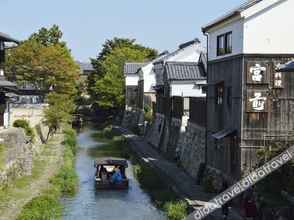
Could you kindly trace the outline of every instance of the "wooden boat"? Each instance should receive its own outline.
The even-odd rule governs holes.
[[[95,179],[96,189],[101,190],[123,190],[128,189],[129,185],[129,181],[126,175],[125,171],[128,166],[128,164],[127,160],[119,158],[107,157],[109,158],[99,158],[94,161],[94,167],[96,168]],[[112,183],[110,180],[113,173],[113,171],[115,167],[119,168],[123,179],[120,183]],[[104,168],[107,172],[107,178],[102,176],[102,171]]]

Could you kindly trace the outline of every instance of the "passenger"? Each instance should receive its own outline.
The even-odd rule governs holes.
[[[123,179],[122,176],[121,172],[118,166],[116,168],[115,166],[114,172],[111,178],[111,183],[116,184],[117,184],[121,183]]]
[[[103,165],[101,168],[100,174],[100,178],[101,178],[103,182],[107,182],[108,180],[108,174],[106,169]]]

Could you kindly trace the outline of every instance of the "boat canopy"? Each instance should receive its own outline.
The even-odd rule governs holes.
[[[109,157],[105,158],[97,158],[95,161],[95,166],[99,165],[112,166],[118,165],[119,166],[128,167],[128,165],[127,160],[119,158]]]

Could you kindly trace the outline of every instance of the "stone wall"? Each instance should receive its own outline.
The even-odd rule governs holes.
[[[140,129],[144,124],[144,116],[143,111],[134,109],[127,109],[129,110],[125,110],[124,115],[122,122],[122,127],[129,129],[133,131],[136,130],[136,131]]]
[[[8,128],[10,129],[0,130],[0,137],[1,141],[4,146],[5,161],[1,161],[3,165],[0,171],[0,187],[6,185],[9,181],[11,179],[17,178],[22,176],[31,175],[32,169],[33,152],[32,147],[24,133],[23,129],[19,128]]]
[[[177,118],[172,118],[171,121],[166,123],[163,143],[162,147],[162,151],[165,153],[168,158],[173,159],[177,158],[177,145],[179,141],[180,133],[182,124],[182,120]]]
[[[165,116],[162,114],[156,113],[155,117],[152,124],[151,125],[147,131],[146,130],[145,140],[149,143],[154,147],[159,149],[163,133],[165,125]]]
[[[193,123],[189,122],[184,132],[181,133],[180,136],[178,143],[178,149],[180,153],[180,161],[185,170],[194,178],[197,179],[200,164],[205,162],[205,128],[199,126]]]

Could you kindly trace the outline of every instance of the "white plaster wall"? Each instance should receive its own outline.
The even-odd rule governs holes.
[[[138,86],[139,77],[140,76],[136,74],[132,74],[130,75],[126,75],[125,78],[125,85],[128,86]]]
[[[200,88],[193,82],[189,82],[185,81],[187,82],[171,82],[170,87],[170,95],[173,96],[190,97],[204,97],[207,95],[204,93],[202,93],[202,89],[198,89]]]
[[[151,63],[142,68],[143,75],[144,79],[144,93],[153,92],[154,92],[153,85],[154,87],[156,83],[156,79],[155,74],[153,70],[153,63]]]
[[[14,121],[20,119],[24,119],[30,122],[30,126],[34,127],[42,122],[44,118],[44,109],[45,109],[47,105],[45,104],[22,104],[18,105],[11,105],[10,110],[10,125],[8,126],[12,126]]]
[[[294,8],[294,0],[266,0],[268,1],[263,1],[255,6],[245,11],[243,15],[245,17],[244,30],[244,53],[251,54],[294,54],[294,20],[293,16]]]
[[[243,50],[243,20],[241,19],[233,21],[232,22],[224,26],[214,30],[213,30],[207,34],[209,34],[208,47],[208,59],[210,60],[214,60],[234,55],[241,54]],[[217,56],[217,38],[219,35],[227,33],[228,32],[232,32],[232,53],[227,55],[221,56]]]
[[[165,61],[170,61],[187,62],[197,62],[199,61],[200,53],[204,51],[203,46],[202,48],[201,44],[194,44],[192,45],[177,51],[173,56],[168,56],[166,60],[165,58]]]

